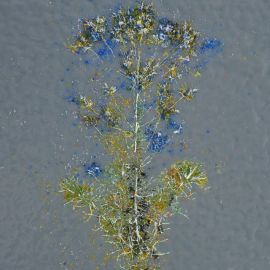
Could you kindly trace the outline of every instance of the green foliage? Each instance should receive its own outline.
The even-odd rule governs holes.
[[[194,97],[194,96],[197,91],[197,89],[193,89],[189,88],[188,84],[186,83],[185,83],[180,87],[179,92],[180,94],[184,100],[191,101]]]
[[[62,192],[65,200],[67,204],[72,204],[74,210],[78,208],[83,208],[87,210],[87,212],[84,212],[89,218],[90,219],[93,213],[96,208],[94,201],[93,190],[94,189],[87,184],[80,184],[73,178],[65,178],[67,179],[63,179],[60,183],[60,191],[58,192]]]
[[[190,199],[193,194],[193,190],[194,186],[198,186],[201,189],[205,187],[208,181],[206,173],[203,170],[201,164],[188,161],[179,161],[174,164],[162,174],[162,181],[164,185],[164,189],[170,194],[170,198],[181,198]],[[170,199],[170,203],[172,202]]]
[[[176,105],[175,97],[173,96],[172,89],[172,84],[169,82],[164,83],[159,85],[158,100],[158,111],[159,115],[168,119],[169,117],[177,112]]]

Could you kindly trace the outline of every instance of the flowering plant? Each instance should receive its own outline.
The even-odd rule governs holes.
[[[143,270],[159,269],[159,257],[166,254],[158,251],[158,245],[166,240],[164,233],[167,223],[167,217],[177,212],[176,204],[182,198],[191,198],[195,187],[204,188],[207,183],[207,176],[201,164],[196,162],[179,160],[166,169],[157,177],[150,177],[147,172],[147,168],[157,154],[163,150],[171,139],[160,130],[164,124],[172,128],[174,134],[182,133],[182,126],[173,119],[179,112],[179,104],[193,100],[197,90],[190,87],[186,79],[189,75],[200,74],[195,61],[199,52],[206,46],[190,22],[186,21],[179,23],[158,17],[152,5],[142,2],[129,9],[121,8],[108,19],[100,16],[92,19],[80,19],[78,37],[67,47],[74,53],[92,52],[103,63],[102,55],[106,54],[120,60],[117,72],[128,81],[124,91],[106,81],[99,97],[104,101],[101,105],[89,96],[78,96],[76,100],[81,121],[95,132],[111,160],[102,172],[95,162],[86,170],[101,180],[91,183],[80,183],[74,175],[61,180],[60,187],[66,202],[72,204],[74,209],[82,207],[87,218],[96,217],[99,230],[103,231],[105,239],[114,247],[112,252],[122,269]],[[100,51],[95,49],[102,45],[104,48]]]

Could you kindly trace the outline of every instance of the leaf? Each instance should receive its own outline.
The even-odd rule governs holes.
[[[94,209],[95,211],[95,205],[93,201],[93,189],[89,185],[85,183],[83,184],[79,184],[77,180],[72,177],[71,178],[67,178],[63,179],[60,183],[60,191],[58,192],[63,192],[64,196],[64,198],[67,204],[72,204],[73,208],[73,209],[80,208],[87,208],[89,212],[85,214],[88,216],[92,216]]]
[[[204,188],[208,181],[207,176],[203,169],[201,164],[199,163],[188,161],[179,161],[174,164],[162,174],[162,181],[167,188],[172,189],[177,196],[183,196],[187,198],[192,192],[194,185],[196,185],[200,188]]]

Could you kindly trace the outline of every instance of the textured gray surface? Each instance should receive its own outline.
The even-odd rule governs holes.
[[[170,239],[164,247],[172,252],[162,263],[164,270],[270,270],[270,236],[269,232],[270,214],[269,156],[270,152],[269,137],[270,128],[269,121],[270,109],[269,86],[270,2],[266,0],[185,0],[169,1],[154,1],[155,6],[162,15],[172,15],[178,9],[184,18],[191,18],[200,31],[222,40],[225,45],[223,53],[212,60],[197,83],[200,90],[194,103],[184,109],[183,118],[187,124],[184,135],[190,142],[190,148],[184,155],[204,162],[209,174],[211,189],[205,193],[198,193],[196,200],[188,202],[185,207],[190,218],[174,217],[168,235]],[[95,246],[88,241],[90,225],[80,222],[80,216],[64,206],[61,199],[52,192],[57,189],[59,177],[65,175],[67,163],[72,160],[74,154],[91,147],[83,132],[72,126],[72,107],[63,99],[66,83],[69,79],[67,68],[75,58],[66,51],[63,45],[79,17],[103,14],[116,5],[108,1],[71,1],[11,0],[0,2],[0,52],[1,56],[0,77],[0,206],[0,270],[94,269],[102,255],[102,249],[98,252],[99,240]],[[96,261],[89,261],[89,256],[97,256]],[[221,171],[216,170],[216,164],[221,165]],[[100,269],[112,269],[109,265]]]

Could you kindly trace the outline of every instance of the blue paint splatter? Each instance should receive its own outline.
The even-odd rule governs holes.
[[[169,141],[168,136],[166,135],[164,135],[160,132],[154,132],[151,126],[150,126],[146,128],[145,133],[146,138],[149,142],[149,145],[148,150],[154,152],[159,152],[164,149],[165,145],[167,145]]]
[[[149,150],[155,152],[160,152],[168,142],[168,136],[166,135],[162,135],[162,133],[161,132],[157,132],[152,136],[149,147]]]
[[[195,70],[198,71],[203,69],[204,68],[205,68],[209,61],[207,60],[200,60],[196,66],[195,65]]]
[[[185,145],[182,141],[180,144],[180,149],[179,149],[181,153],[185,148]]]
[[[117,46],[117,42],[114,40],[110,38],[106,40],[106,43],[113,49]]]
[[[104,48],[99,49],[97,52],[98,55],[102,57],[103,57],[110,54],[110,50],[108,48],[102,47]]]
[[[79,105],[79,102],[78,95],[75,90],[74,91],[73,89],[68,91],[69,93],[69,95],[65,96],[64,99],[70,103],[76,103],[74,104]]]
[[[150,109],[151,108],[156,104],[157,100],[155,99],[152,100],[152,101],[148,103],[144,103],[144,108],[146,109]]]
[[[146,127],[144,135],[145,134],[147,140],[150,140],[152,137],[154,133],[153,128],[150,124],[148,127]]]
[[[175,134],[182,134],[183,132],[183,125],[181,124],[179,124],[172,119],[171,118],[168,120],[168,124],[167,126],[169,129],[173,129]]]
[[[79,126],[80,122],[79,120],[76,120],[72,122],[72,126],[75,127]]]
[[[194,67],[194,71],[199,71],[206,67],[212,57],[221,52],[222,50],[223,43],[219,40],[214,38],[205,39],[203,40],[201,45],[198,50],[200,56],[201,56],[198,60],[197,64]]]
[[[121,89],[125,89],[127,84],[126,81],[122,81],[119,85],[119,87],[117,88]]]
[[[92,30],[90,30],[91,34],[90,32],[92,38],[93,38],[94,43],[96,41],[101,41],[102,39],[102,38],[99,33],[96,32]]]
[[[206,39],[206,41],[205,39],[199,49],[200,53],[204,54],[205,53],[209,52],[210,51],[216,51],[220,49],[222,45],[222,42],[220,40],[214,39]]]
[[[116,46],[117,43],[115,42],[111,39],[107,39],[106,41],[107,45],[105,44],[103,44],[103,46],[97,50],[97,54],[101,57],[103,57],[107,56],[112,55],[112,51],[110,50],[113,50]]]
[[[77,51],[76,49],[75,54],[80,55],[82,55],[86,53],[86,52],[83,48],[79,47],[81,48],[77,48]]]
[[[95,163],[97,162],[93,162],[90,164],[86,164],[82,165],[84,166],[85,173],[88,175],[98,177],[102,172],[102,170],[100,166]]]

